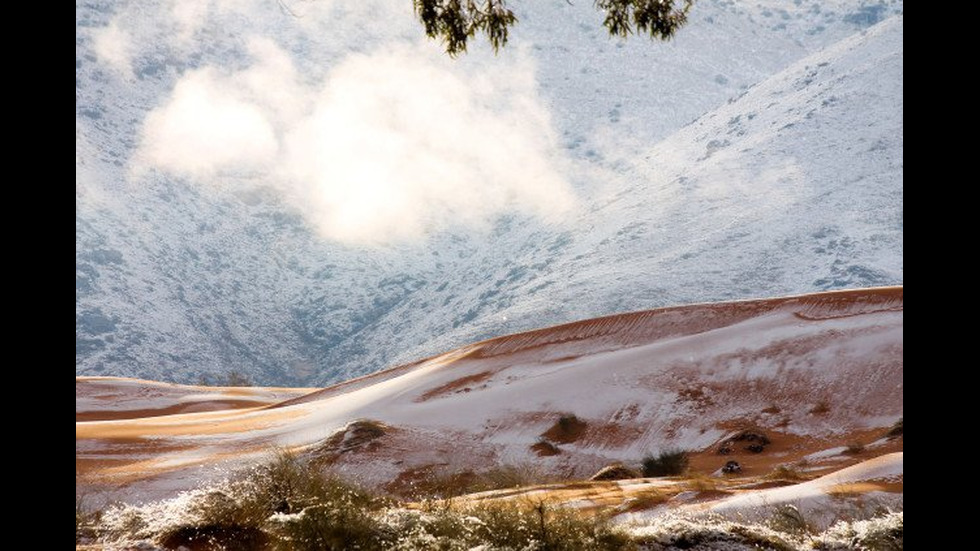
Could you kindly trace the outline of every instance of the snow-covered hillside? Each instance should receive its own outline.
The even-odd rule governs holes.
[[[608,39],[590,2],[529,2],[520,6],[512,45],[497,58],[480,47],[463,59],[450,62],[421,40],[407,0],[300,3],[293,18],[268,0],[238,0],[227,2],[86,2],[76,4],[76,374],[133,376],[188,382],[233,369],[263,383],[325,383],[402,363],[489,336],[606,314],[665,305],[903,282],[902,2],[697,2],[691,23],[669,44]],[[492,140],[528,144],[528,167],[568,199],[568,207],[551,212],[548,196],[523,194],[525,186],[490,181],[503,192],[479,197],[487,206],[439,200],[444,188],[425,188],[420,234],[375,245],[344,241],[328,219],[326,236],[305,206],[303,190],[278,184],[307,122],[319,120],[350,82],[377,66],[396,71],[393,95],[373,99],[405,118],[418,106],[400,105],[397,86],[425,87],[424,75],[453,93],[444,104]],[[257,77],[282,98],[245,97],[227,112],[269,115],[268,135],[245,133],[244,144],[272,161],[202,166],[188,163],[180,141],[153,142],[153,117],[176,110],[183,92],[204,82],[224,90],[249,87]],[[224,127],[203,147],[214,161],[241,137]],[[521,167],[496,174],[493,162],[522,150],[505,148],[503,156],[474,156],[499,180],[521,175]],[[459,169],[467,185],[484,186],[480,171]],[[362,138],[368,150],[378,143],[374,134]],[[383,24],[371,24],[378,12],[391,15]],[[384,135],[413,139],[385,126]]]

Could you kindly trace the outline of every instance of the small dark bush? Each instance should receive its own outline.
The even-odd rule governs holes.
[[[571,432],[579,422],[577,416],[573,415],[562,415],[559,419],[558,424],[560,428],[563,432]]]
[[[721,442],[718,446],[717,454],[722,455],[728,455],[734,453],[736,446],[741,446],[743,450],[753,453],[760,453],[764,451],[766,446],[771,443],[770,439],[761,431],[753,430],[742,430]]]
[[[563,414],[558,419],[555,424],[539,436],[554,443],[566,444],[574,442],[584,434],[588,424],[573,414]]]
[[[733,474],[740,473],[742,469],[741,465],[737,461],[731,460],[726,462],[722,469],[722,473],[727,474]]]
[[[893,424],[886,435],[889,438],[896,438],[903,435],[903,418],[901,418]]]
[[[680,450],[666,450],[655,456],[648,456],[643,460],[642,467],[642,472],[645,477],[671,476],[683,474],[687,470],[689,463],[688,452]]]

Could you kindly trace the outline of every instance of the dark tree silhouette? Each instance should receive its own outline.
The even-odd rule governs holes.
[[[516,15],[506,6],[506,0],[413,0],[415,12],[429,37],[444,42],[447,54],[454,57],[466,51],[468,40],[483,32],[495,51],[507,44],[509,30],[517,21]],[[603,24],[611,35],[625,37],[631,34],[649,34],[652,39],[669,40],[680,26],[686,23],[688,11],[695,0],[594,0],[596,8],[605,13]]]

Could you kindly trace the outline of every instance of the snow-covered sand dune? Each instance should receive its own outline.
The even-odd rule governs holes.
[[[275,448],[303,450],[326,458],[335,470],[370,485],[396,490],[416,475],[485,470],[498,464],[523,464],[567,476],[586,476],[612,461],[637,462],[646,454],[671,447],[695,451],[693,467],[710,473],[732,458],[741,461],[746,475],[763,474],[776,465],[808,458],[811,469],[834,468],[897,449],[894,444],[870,445],[857,456],[817,453],[855,441],[876,442],[903,413],[903,287],[886,287],[781,298],[676,307],[606,317],[483,341],[412,365],[403,366],[273,404],[229,410],[76,423],[76,470],[84,481],[123,483],[125,499],[148,499],[219,476],[233,468],[267,458]],[[771,441],[760,454],[737,447],[728,455],[717,454],[719,444],[742,430],[763,431]],[[100,401],[86,397],[83,410],[96,416]],[[283,391],[258,391],[256,400],[265,400]]]

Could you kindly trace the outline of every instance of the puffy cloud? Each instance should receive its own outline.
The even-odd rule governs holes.
[[[261,170],[262,177],[280,189],[325,237],[346,242],[372,244],[420,237],[431,231],[459,224],[480,227],[505,212],[519,212],[550,218],[567,213],[574,206],[574,196],[563,175],[563,165],[547,110],[538,98],[532,63],[521,59],[498,62],[491,72],[450,61],[440,54],[410,46],[384,47],[370,54],[351,55],[333,68],[322,81],[306,82],[296,72],[288,54],[268,40],[254,40],[249,44],[254,63],[243,71],[223,72],[207,68],[187,73],[177,83],[170,98],[146,118],[141,160],[152,166],[206,180],[224,172]]]
[[[209,68],[188,73],[177,83],[171,96],[165,104],[151,112],[145,120],[141,161],[166,170],[199,178],[207,178],[220,171],[240,171],[261,168],[274,159],[278,149],[278,145],[274,130],[263,109],[254,103],[242,98],[231,82]]]

